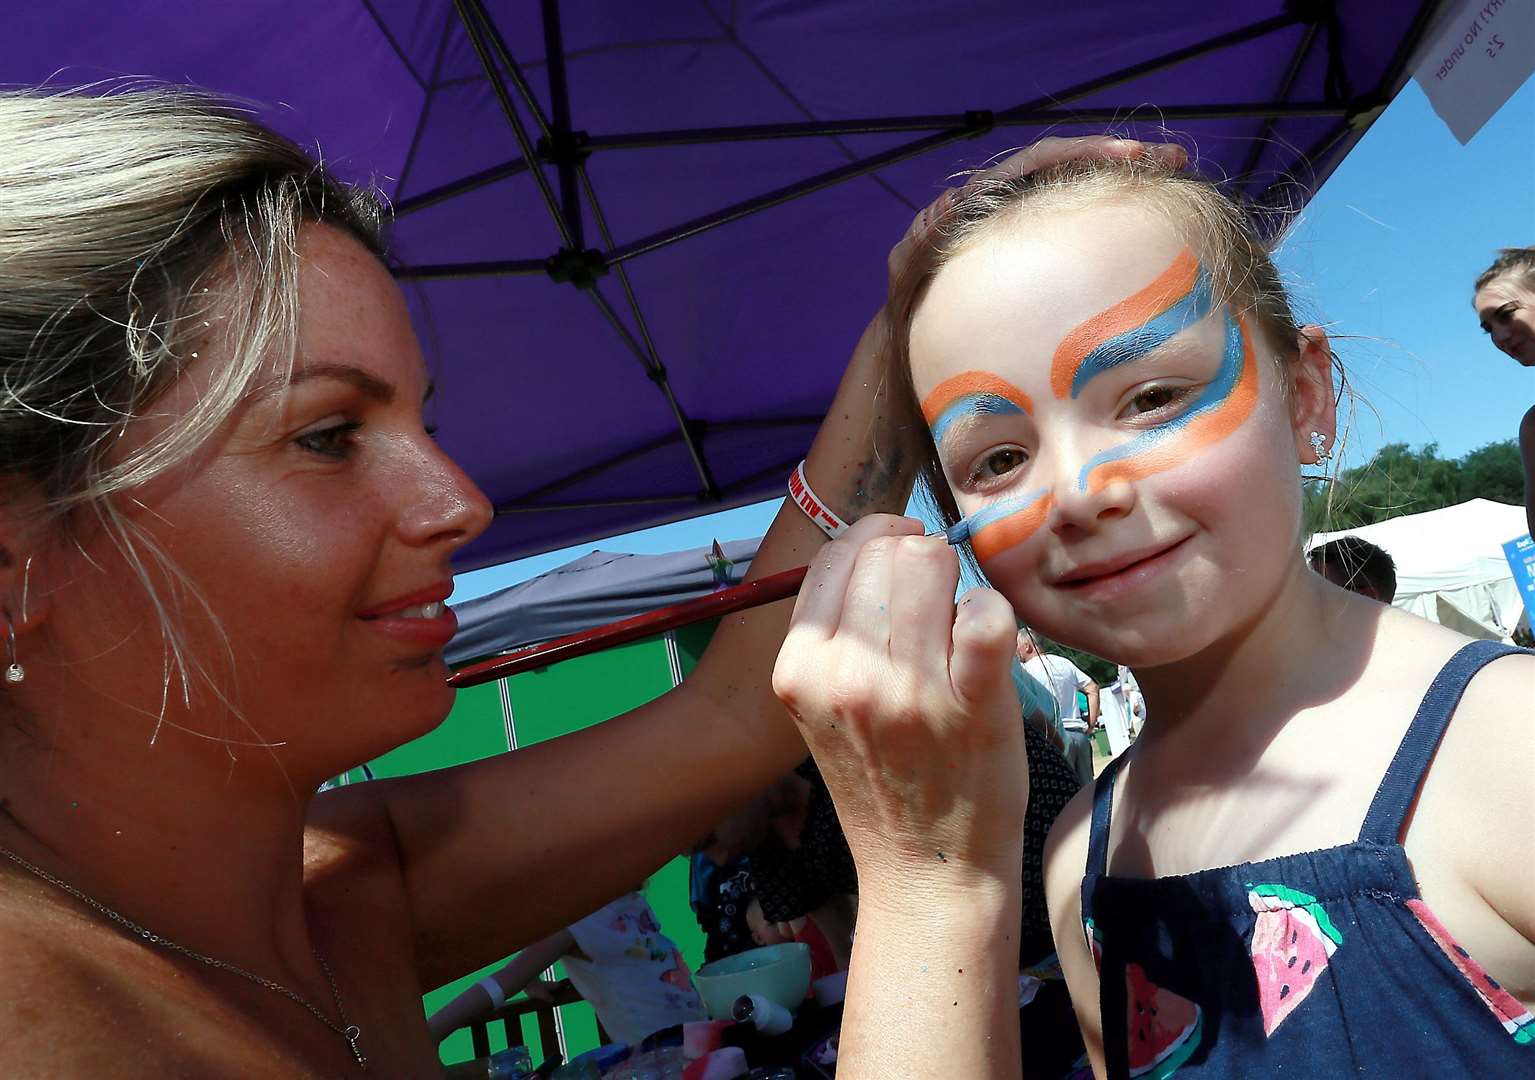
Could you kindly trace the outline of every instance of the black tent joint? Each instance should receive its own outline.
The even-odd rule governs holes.
[[[597,279],[608,272],[608,262],[603,253],[595,249],[576,250],[571,248],[563,248],[546,260],[546,268],[549,278],[558,283],[569,283],[580,289],[590,289],[594,287]]]
[[[964,114],[963,125],[970,137],[977,137],[991,131],[995,126],[995,114],[990,110],[967,110]]]
[[[539,159],[548,164],[561,165],[579,165],[592,155],[591,136],[584,130],[565,130],[557,128],[551,131],[549,135],[541,137],[537,140],[536,149]]]

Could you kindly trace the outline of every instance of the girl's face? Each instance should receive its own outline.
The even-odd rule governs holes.
[[[429,436],[422,418],[428,380],[401,295],[385,269],[355,241],[328,226],[306,226],[301,234],[299,353],[290,379],[276,375],[256,387],[198,459],[140,492],[129,514],[205,597],[224,634],[183,595],[181,606],[194,654],[256,730],[220,716],[207,691],[194,686],[194,701],[204,707],[189,719],[173,691],[166,718],[211,736],[285,743],[278,752],[296,778],[314,766],[322,775],[376,754],[436,725],[452,703],[441,653],[455,626],[442,604],[452,591],[451,555],[485,528],[491,517],[488,502]],[[79,553],[62,550],[49,570],[46,633],[80,682],[107,699],[144,706],[149,728],[159,705],[163,652],[154,614],[109,541],[87,536]],[[202,392],[217,363],[218,347],[210,346],[156,410],[174,416]]]
[[[1491,281],[1476,293],[1474,303],[1482,329],[1489,334],[1494,345],[1525,367],[1535,367],[1535,292],[1521,284],[1517,276],[1506,274]]]
[[[1262,612],[1298,560],[1301,500],[1296,468],[1308,443],[1287,397],[1273,349],[1253,323],[1216,301],[1199,257],[1162,217],[1123,203],[1107,203],[994,225],[939,272],[914,317],[911,333],[912,378],[956,501],[969,522],[977,561],[1022,617],[1045,634],[1121,662],[1150,666],[1194,655]]]

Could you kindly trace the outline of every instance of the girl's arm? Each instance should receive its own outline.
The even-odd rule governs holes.
[[[467,989],[427,1019],[434,1042],[440,1042],[453,1032],[465,1026],[488,1019],[508,999],[515,996],[534,981],[552,964],[575,949],[574,940],[568,928],[560,930],[523,950],[511,961],[489,977],[500,987],[500,1000],[493,1002],[487,988],[478,984]]]
[[[1090,784],[1068,803],[1051,828],[1044,854],[1044,879],[1053,937],[1089,1059],[1097,1077],[1105,1076],[1101,1018],[1099,1012],[1099,981],[1096,963],[1085,937],[1081,907],[1081,886],[1085,874],[1093,788]]]

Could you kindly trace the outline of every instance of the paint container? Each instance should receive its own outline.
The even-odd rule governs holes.
[[[816,1003],[823,1007],[831,1007],[844,1002],[848,977],[847,970],[828,975],[816,980],[812,984],[812,990]]]
[[[789,1030],[793,1022],[792,1014],[788,1010],[760,995],[748,994],[737,997],[732,1009],[734,1019],[742,1023],[750,1023],[763,1035],[772,1036],[781,1034]]]

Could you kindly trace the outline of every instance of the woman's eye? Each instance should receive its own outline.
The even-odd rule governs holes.
[[[1028,459],[1026,452],[1017,447],[1005,447],[992,451],[973,468],[969,479],[971,483],[983,483],[996,478],[1004,476],[1022,466]]]
[[[294,439],[295,444],[305,450],[327,457],[339,459],[347,457],[355,448],[355,435],[362,427],[361,422],[350,421],[308,432]]]
[[[1177,386],[1153,385],[1145,388],[1135,395],[1126,407],[1126,413],[1133,416],[1161,411],[1180,402],[1188,391],[1187,387]]]

